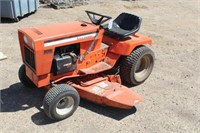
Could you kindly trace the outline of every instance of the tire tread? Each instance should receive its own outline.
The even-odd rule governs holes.
[[[138,85],[138,84],[135,80],[135,82],[131,80],[130,74],[131,72],[132,66],[135,66],[138,60],[144,53],[145,52],[148,50],[153,54],[153,53],[148,47],[144,46],[139,46],[141,47],[138,47],[133,51],[132,52],[129,56],[124,56],[121,58],[121,62],[120,65],[121,63],[120,70],[120,75],[123,81],[124,81],[130,84]]]
[[[56,97],[60,94],[67,91],[73,91],[77,93],[78,95],[78,93],[73,87],[66,84],[60,84],[50,89],[47,93],[44,98],[43,104],[45,113],[48,114],[46,115],[52,119],[55,119],[51,116],[50,109],[49,111],[51,104]]]

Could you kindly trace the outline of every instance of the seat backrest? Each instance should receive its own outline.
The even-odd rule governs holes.
[[[133,30],[139,28],[141,22],[141,18],[132,14],[126,13],[122,13],[113,21],[118,24],[120,28],[126,30],[130,30],[128,31]]]
[[[121,13],[112,23],[108,22],[110,23],[103,26],[106,32],[104,33],[109,36],[114,38],[123,39],[130,36],[131,35],[132,35],[139,31],[141,24],[142,20],[143,19],[135,15],[127,13]],[[112,26],[109,26],[110,25]]]

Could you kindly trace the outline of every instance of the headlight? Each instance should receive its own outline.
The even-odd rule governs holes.
[[[24,37],[24,43],[27,44],[28,44],[28,39],[25,35]]]

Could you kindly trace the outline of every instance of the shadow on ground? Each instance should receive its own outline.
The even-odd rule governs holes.
[[[26,110],[31,108],[34,107],[38,109],[40,109],[42,105],[43,98],[46,92],[44,89],[30,88],[24,87],[21,83],[17,83],[12,85],[8,88],[1,90],[1,112],[16,112],[22,110]]]
[[[1,18],[0,24],[1,22],[1,24],[14,23],[18,22],[17,19],[4,18]]]
[[[134,106],[133,108],[129,110],[125,109],[114,108],[106,106],[101,106],[97,104],[93,103],[90,102],[83,99],[82,98],[79,106],[89,110],[95,112],[104,116],[106,116],[112,118],[116,120],[121,120],[126,117],[132,114],[136,113],[137,110]]]
[[[28,18],[30,15],[35,14],[36,10],[35,12],[29,13],[25,15],[22,17],[18,17],[13,19],[9,18],[1,18],[0,23],[3,24],[13,23],[17,23],[18,22],[22,19]]]
[[[44,118],[41,118],[47,121],[46,123],[49,124],[54,122],[48,119],[48,118],[43,111],[42,107],[43,103],[43,99],[45,95],[46,91],[45,89],[29,88],[28,88],[24,86],[20,83],[17,83],[12,85],[8,88],[1,90],[1,112],[15,112],[25,110],[32,108],[37,108]],[[31,119],[37,121],[33,116],[33,119]],[[32,122],[36,123],[34,121]]]
[[[20,83],[17,83],[12,85],[8,88],[1,90],[1,112],[15,112],[32,108],[37,108],[39,112],[35,114],[32,115],[31,120],[37,125],[45,125],[54,123],[56,121],[51,120],[47,117],[43,111],[42,106],[43,99],[45,95],[46,91],[45,89],[41,89],[33,88],[32,89],[25,87]],[[79,106],[83,108],[87,109],[102,115],[108,117],[112,118],[116,120],[120,120],[136,112],[136,108],[134,107],[130,110],[119,109],[115,108],[101,106],[90,102],[83,99],[82,98]]]

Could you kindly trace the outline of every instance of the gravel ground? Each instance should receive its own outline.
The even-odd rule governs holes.
[[[68,9],[56,10],[49,8],[39,8],[37,12],[22,19],[20,22],[16,23],[4,19],[0,25],[0,51],[9,57],[7,60],[0,61],[0,80],[1,99],[0,130],[1,133],[14,132],[18,133],[55,132],[75,133],[79,132],[86,133],[140,133],[200,133],[200,67],[200,50],[200,42],[199,38],[200,34],[199,16],[200,12],[199,5],[199,0],[158,0],[154,0],[148,1],[144,0],[136,1],[129,1],[111,0],[107,2],[100,1],[94,1],[90,4]],[[122,110],[104,107],[82,100],[77,110],[74,115],[67,119],[59,122],[54,122],[48,119],[42,110],[42,102],[45,92],[42,90],[32,90],[23,86],[19,81],[17,75],[19,66],[22,64],[17,34],[17,29],[24,27],[29,27],[54,23],[62,23],[67,21],[82,20],[88,20],[84,11],[85,9],[106,14],[115,17],[122,12],[129,12],[137,14],[143,18],[142,26],[140,32],[142,34],[147,35],[153,39],[153,44],[152,49],[155,53],[156,57],[156,63],[153,72],[147,81],[143,84],[132,89],[141,95],[145,101],[131,110]]]

